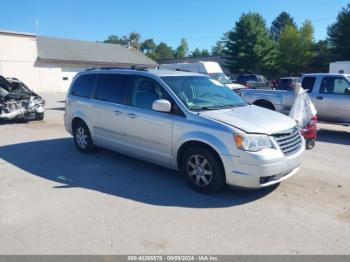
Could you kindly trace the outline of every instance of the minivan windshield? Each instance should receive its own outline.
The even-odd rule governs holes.
[[[247,105],[242,98],[237,95],[230,89],[219,82],[219,81],[211,79],[205,76],[169,76],[165,77],[162,77],[162,79],[174,92],[185,105],[191,110],[214,110],[219,109],[236,107],[243,106]]]

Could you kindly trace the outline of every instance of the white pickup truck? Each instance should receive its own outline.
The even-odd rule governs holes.
[[[304,74],[302,78],[302,87],[307,90],[308,93],[318,112],[318,118],[320,121],[348,125],[350,125],[350,75],[346,74],[318,73],[316,74]],[[288,114],[293,104],[295,97],[294,91],[284,90],[270,90],[242,89],[240,92],[242,97],[246,102],[280,112],[286,114]]]

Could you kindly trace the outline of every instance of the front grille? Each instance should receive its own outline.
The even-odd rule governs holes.
[[[296,151],[301,148],[302,143],[302,139],[297,127],[296,127],[292,129],[281,133],[276,134],[272,134],[275,140],[284,154],[288,155]]]

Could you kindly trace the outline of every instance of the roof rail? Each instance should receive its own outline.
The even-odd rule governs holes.
[[[162,70],[175,71],[188,72],[192,72],[190,71],[185,69],[177,68],[162,68]]]
[[[146,71],[149,69],[146,67],[131,66],[129,67],[94,67],[88,68],[84,71],[100,70],[111,70],[122,69],[135,70],[142,71]]]
[[[187,72],[192,72],[190,71],[185,69],[181,69],[178,68],[174,70],[176,71]]]

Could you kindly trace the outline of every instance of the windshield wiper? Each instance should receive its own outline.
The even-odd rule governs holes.
[[[211,110],[218,110],[216,109],[211,107],[204,106],[200,107],[190,108],[190,110],[196,111]]]
[[[203,107],[193,108],[190,110],[198,111],[202,111],[217,110],[231,108],[233,107],[229,106],[231,107],[228,107],[224,106],[226,107],[218,106],[213,107],[201,106]]]
[[[204,106],[200,107],[192,108],[189,110],[197,111],[214,110],[226,109],[238,107],[244,106],[247,104],[239,104],[235,105],[227,105],[217,106],[213,106],[207,107],[209,106]]]
[[[221,109],[226,109],[233,108],[237,107],[244,106],[244,104],[238,104],[234,105],[230,104],[232,105],[225,105],[212,107],[210,108]]]

